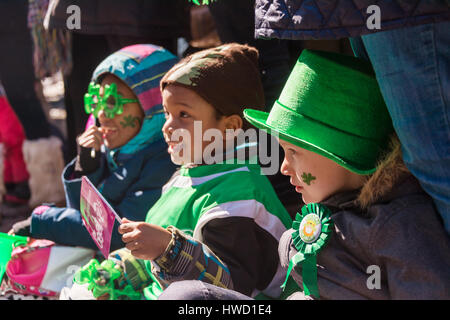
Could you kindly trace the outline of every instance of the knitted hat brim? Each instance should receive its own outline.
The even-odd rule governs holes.
[[[286,141],[309,151],[314,152],[331,160],[350,171],[362,175],[366,175],[374,173],[377,167],[371,168],[365,168],[349,162],[335,154],[328,151],[314,144],[300,138],[292,135],[282,129],[271,126],[267,122],[269,115],[269,113],[262,111],[251,109],[244,109],[244,118],[256,127],[265,131],[272,135],[276,136],[280,139]]]

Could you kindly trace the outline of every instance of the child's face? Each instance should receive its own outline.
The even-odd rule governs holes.
[[[119,115],[117,114],[112,118],[108,118],[102,109],[98,114],[98,118],[103,134],[103,141],[106,147],[113,149],[124,145],[136,135],[140,131],[142,124],[145,115],[139,103],[135,102],[133,103],[127,103],[123,105],[123,113]],[[137,99],[137,98],[131,89],[117,77],[111,74],[107,74],[101,82],[101,86],[99,94],[103,96],[105,85],[110,85],[111,83],[115,83],[117,87],[117,93],[123,97],[121,98],[132,99]]]
[[[222,132],[223,144],[225,147],[225,129],[239,129],[242,125],[242,119],[236,115],[228,117],[222,116],[217,120],[215,108],[193,91],[178,85],[168,85],[162,92],[162,97],[164,109],[166,117],[166,121],[162,129],[165,139],[169,146],[168,151],[171,156],[171,160],[176,164],[180,165],[190,163],[202,163],[202,157],[204,149],[212,142],[208,141],[203,141],[202,137],[206,130],[215,128]],[[194,135],[194,122],[201,121],[201,131],[197,129]],[[179,133],[180,132],[189,133],[185,135]],[[175,130],[177,132],[174,137]]]
[[[302,195],[304,204],[320,202],[339,192],[356,189],[362,186],[365,180],[364,176],[358,175],[340,166],[332,160],[318,154],[299,147],[280,139],[279,142],[285,153],[285,157],[281,167],[281,173],[290,176],[290,183],[295,186],[295,190]]]

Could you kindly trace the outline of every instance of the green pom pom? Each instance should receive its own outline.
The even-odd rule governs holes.
[[[117,282],[122,275],[122,270],[111,260],[104,260],[100,265],[96,259],[91,259],[89,263],[82,267],[78,271],[74,276],[74,282],[80,284],[84,284],[88,283],[88,290],[92,291],[95,298],[97,298],[107,293],[110,300],[122,299],[137,300],[141,299],[141,293],[135,291],[131,285],[127,283],[122,283],[121,288],[117,288]]]

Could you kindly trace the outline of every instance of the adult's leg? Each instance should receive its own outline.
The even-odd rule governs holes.
[[[86,92],[93,73],[98,64],[111,53],[106,38],[101,35],[89,35],[73,33],[72,38],[72,51],[73,67],[71,73],[65,77],[64,81],[65,91],[64,101],[67,114],[66,122],[67,130],[67,154],[66,159],[70,161],[76,156],[77,149],[76,142],[77,136],[84,132],[85,127],[88,117],[84,110],[84,95]]]
[[[24,128],[27,139],[32,140],[42,138],[46,138],[50,136],[50,125],[44,112],[40,101],[35,90],[35,83],[36,81],[32,59],[32,41],[30,32],[27,26],[28,0],[4,0],[0,2],[0,40],[3,48],[0,52],[0,77],[7,95],[8,99]]]
[[[446,230],[450,235],[450,70],[450,22],[442,22],[399,29],[371,34],[361,37],[376,74],[379,85],[393,121],[393,124],[402,144],[403,158],[409,170],[420,182],[425,191],[432,197],[437,208],[443,219]]]
[[[25,139],[24,131],[22,125],[7,100],[6,97],[0,96],[0,142],[2,142],[4,146],[4,156],[3,179],[5,184],[14,184],[29,180],[29,174],[26,167],[22,150],[23,143]]]
[[[29,213],[28,203],[31,197],[31,193],[28,182],[30,176],[26,166],[22,149],[25,138],[25,134],[22,125],[16,115],[5,96],[0,96],[0,142],[3,143],[3,181],[6,189],[6,193],[2,195],[2,203],[0,203],[0,216],[15,218],[19,218]]]

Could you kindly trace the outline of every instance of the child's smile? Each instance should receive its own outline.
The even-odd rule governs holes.
[[[101,130],[103,134],[103,137],[105,140],[112,141],[114,140],[114,136],[118,134],[119,129],[114,127],[108,126],[101,124]]]
[[[169,85],[162,91],[163,103],[166,116],[166,121],[162,129],[165,139],[168,144],[168,152],[171,156],[172,161],[177,164],[197,163],[202,163],[203,150],[211,143],[203,140],[203,135],[206,130],[215,128],[225,133],[226,126],[226,117],[217,118],[217,114],[214,108],[206,101],[193,91],[178,85]],[[201,123],[201,130],[195,128],[195,124]]]

